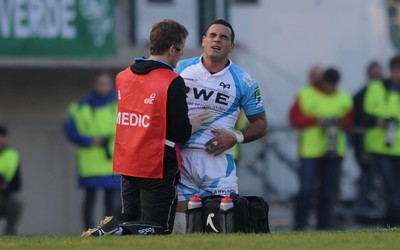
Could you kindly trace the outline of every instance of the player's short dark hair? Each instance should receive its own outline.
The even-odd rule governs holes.
[[[7,136],[8,135],[8,131],[6,127],[5,126],[0,124],[0,136]]]
[[[169,48],[173,45],[178,46],[176,45],[182,44],[188,35],[188,31],[184,26],[177,22],[173,20],[169,19],[165,19],[165,20],[158,22],[154,24],[150,33],[150,55],[161,55],[168,51]]]
[[[397,56],[392,57],[389,63],[389,65],[390,69],[395,68],[400,67],[400,57],[399,55],[395,55]]]
[[[228,22],[222,19],[218,19],[209,24],[205,31],[205,35],[206,35],[209,29],[212,25],[217,24],[223,25],[227,27],[231,30],[231,42],[234,43],[235,39],[235,33],[231,24]]]
[[[338,70],[334,68],[329,68],[324,72],[323,76],[323,80],[328,83],[332,85],[337,85],[340,79],[340,74]]]

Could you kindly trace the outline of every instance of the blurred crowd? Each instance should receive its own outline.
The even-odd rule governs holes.
[[[339,89],[340,73],[335,67],[325,69],[320,66],[313,66],[309,73],[309,83],[300,90],[289,112],[289,119],[292,126],[298,130],[298,151],[300,166],[298,173],[300,185],[294,208],[294,230],[300,230],[313,229],[324,230],[333,228],[333,209],[337,199],[343,160],[347,153],[349,147],[353,147],[356,160],[360,168],[360,175],[357,185],[358,194],[352,206],[352,222],[360,225],[364,225],[372,222],[379,226],[388,227],[396,227],[400,225],[400,146],[400,129],[399,125],[400,117],[400,56],[394,56],[389,62],[389,75],[385,77],[381,64],[372,61],[367,67],[365,85],[353,96]],[[385,208],[382,216],[377,218],[370,213],[374,208],[373,192],[380,195],[381,206]],[[309,222],[310,212],[314,207],[316,211],[316,224],[311,226]],[[379,188],[380,192],[375,191]]]

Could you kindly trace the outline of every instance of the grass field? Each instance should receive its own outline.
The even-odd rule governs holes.
[[[66,237],[35,236],[29,237],[0,237],[0,249],[27,249],[31,250],[62,249],[81,249],[85,250],[114,249],[141,249],[146,250],[189,249],[198,250],[227,249],[231,250],[236,249],[294,249],[298,250],[307,249],[349,249],[353,250],[360,249],[400,249],[400,229],[394,229],[388,230],[382,229],[383,230],[359,231],[341,231],[319,232],[278,232],[265,235],[248,235],[242,234],[220,235],[183,235],[161,236],[136,236],[114,237],[92,238],[84,238],[76,236]]]

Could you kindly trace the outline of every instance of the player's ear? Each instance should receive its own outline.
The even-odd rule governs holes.
[[[202,47],[204,47],[204,42],[206,38],[204,35],[202,38]]]

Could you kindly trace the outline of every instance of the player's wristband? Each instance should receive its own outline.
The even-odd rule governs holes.
[[[244,139],[244,137],[241,131],[233,131],[234,134],[236,138],[237,143],[243,143]]]

